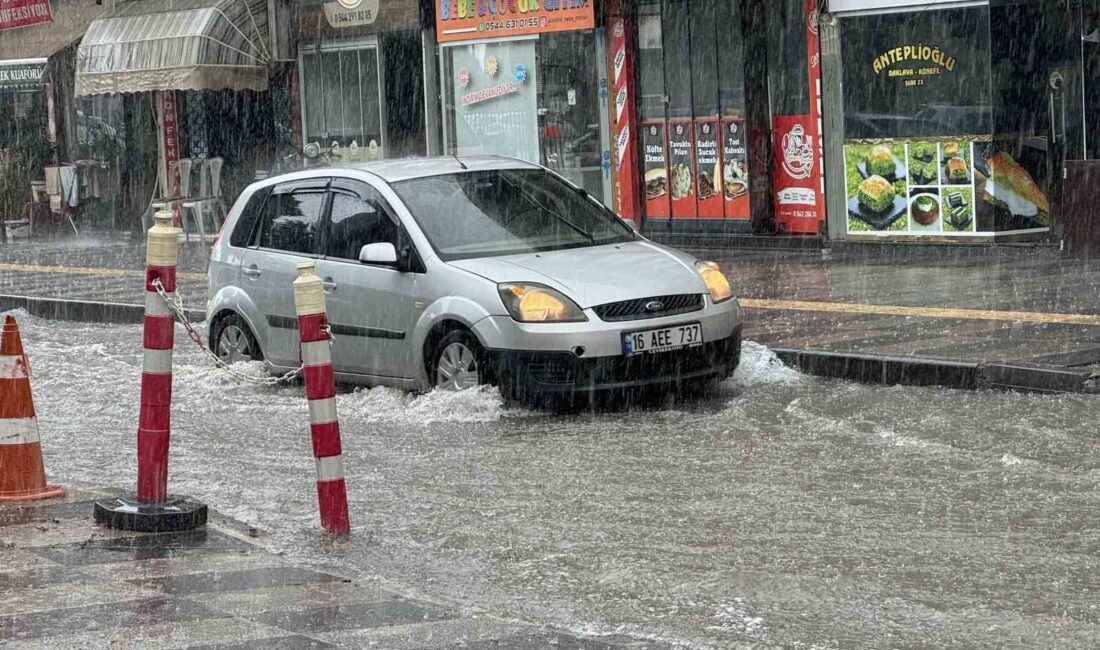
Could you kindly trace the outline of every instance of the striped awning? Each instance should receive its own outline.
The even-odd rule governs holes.
[[[91,23],[77,51],[76,95],[84,95],[169,90],[267,90],[269,62],[267,0],[131,0],[119,4]]]

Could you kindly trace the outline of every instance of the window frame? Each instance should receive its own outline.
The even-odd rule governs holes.
[[[377,35],[358,38],[311,42],[300,46],[296,62],[300,88],[298,94],[298,98],[301,121],[301,136],[303,142],[310,142],[307,131],[309,110],[307,106],[305,89],[305,56],[310,55],[319,55],[326,53],[374,49],[377,84],[380,136],[379,146],[384,159],[389,147],[389,140],[387,130],[387,119],[385,98],[385,82],[382,45]],[[364,148],[368,144],[364,142],[359,144]],[[359,95],[362,97],[362,88]],[[362,105],[359,110],[362,114]]]
[[[313,178],[285,181],[271,186],[263,203],[259,210],[259,216],[254,222],[248,248],[259,251],[271,252],[310,258],[323,258],[323,251],[327,250],[327,240],[328,230],[326,225],[331,202],[330,186],[333,181],[332,177]],[[286,194],[300,193],[315,193],[322,194],[322,202],[318,219],[321,225],[320,232],[319,252],[306,253],[262,246],[259,241],[262,235],[262,225],[265,220],[266,208],[268,204],[273,198]]]

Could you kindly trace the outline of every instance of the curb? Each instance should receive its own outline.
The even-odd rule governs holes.
[[[139,324],[144,322],[145,309],[144,305],[25,296],[0,294],[0,311],[22,309],[34,316],[48,319],[117,324]],[[202,322],[206,320],[205,310],[186,309],[186,314],[191,322]]]
[[[968,390],[992,389],[1031,392],[1100,394],[1100,375],[1054,366],[946,361],[933,359],[790,349],[772,349],[782,362],[807,374],[871,384],[921,386],[937,386]]]

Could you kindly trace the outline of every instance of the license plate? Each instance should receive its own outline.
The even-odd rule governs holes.
[[[700,323],[691,323],[639,331],[622,333],[623,354],[628,356],[639,354],[664,352],[701,345],[703,341]]]

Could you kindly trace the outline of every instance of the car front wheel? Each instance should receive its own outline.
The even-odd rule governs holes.
[[[476,338],[467,331],[456,330],[447,334],[435,348],[436,352],[433,362],[432,381],[434,388],[455,391],[476,387],[483,383],[480,360],[481,348]]]
[[[218,321],[213,339],[214,343],[214,351],[221,360],[230,364],[242,361],[262,360],[263,356],[254,336],[244,319],[236,314],[232,314]]]

